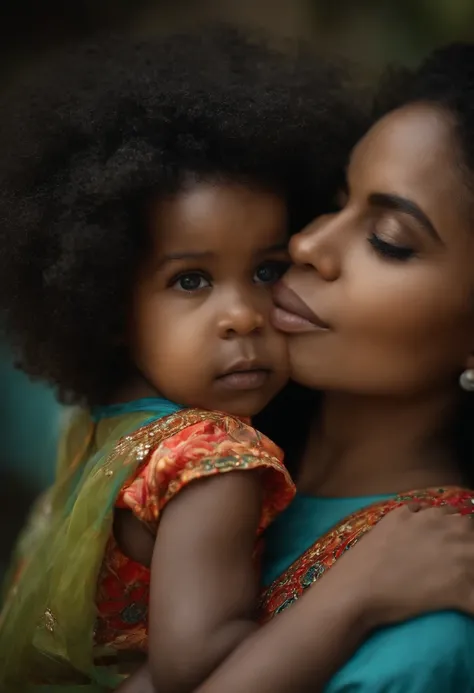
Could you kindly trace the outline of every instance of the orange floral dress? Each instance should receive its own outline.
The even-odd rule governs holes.
[[[256,542],[265,528],[291,501],[295,492],[293,483],[283,464],[282,453],[278,447],[244,421],[224,414],[205,412],[198,410],[185,410],[142,427],[128,438],[128,444],[134,447],[142,459],[134,474],[121,489],[115,504],[117,508],[127,509],[156,533],[163,508],[185,487],[195,480],[238,470],[261,470],[264,493],[261,519]],[[147,651],[147,623],[150,583],[150,570],[125,556],[111,535],[107,547],[98,582],[97,597],[98,615],[95,632],[96,645],[105,645],[115,651]]]

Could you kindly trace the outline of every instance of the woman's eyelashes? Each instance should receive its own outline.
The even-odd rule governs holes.
[[[414,249],[407,246],[398,244],[384,240],[375,233],[373,233],[369,236],[368,241],[374,251],[381,257],[385,259],[400,261],[406,261],[415,256],[416,254]]]

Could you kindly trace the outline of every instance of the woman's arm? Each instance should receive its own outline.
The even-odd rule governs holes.
[[[347,584],[341,586],[346,593],[341,595],[338,584],[329,580],[324,580],[291,608],[246,639],[204,683],[194,689],[194,693],[294,693],[302,693],[307,690],[316,693],[322,689],[336,669],[346,661],[371,630],[373,613],[370,601],[359,599],[357,590],[347,590]],[[167,688],[154,687],[150,668],[146,665],[119,688],[120,693],[165,693]]]
[[[392,512],[339,560],[329,573],[311,587],[301,599],[245,641],[195,693],[248,693],[318,693],[375,627],[406,620],[425,612],[452,609],[474,614],[474,542],[472,518],[449,514],[439,508],[413,513],[406,506]]]
[[[196,693],[216,693],[221,690],[230,693],[297,693],[310,689],[312,693],[322,690],[332,675],[351,655],[368,634],[373,626],[370,601],[365,591],[359,591],[355,584],[353,591],[346,580],[335,580],[325,579],[294,605],[246,640],[206,682],[196,689]]]
[[[348,658],[374,627],[404,619],[428,611],[452,608],[474,613],[474,553],[472,523],[469,519],[446,515],[439,509],[412,513],[405,507],[393,512],[339,560],[330,573],[317,583],[295,604],[264,627],[251,633],[202,684],[194,689],[195,693],[254,693],[296,693],[308,690],[314,693],[321,690],[333,674]],[[145,668],[137,676],[137,680],[148,681],[148,688],[134,688],[134,676],[125,683],[127,693],[144,693],[153,690],[150,677]]]

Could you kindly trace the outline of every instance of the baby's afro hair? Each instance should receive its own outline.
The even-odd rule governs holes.
[[[220,178],[236,180],[278,191],[288,199],[293,230],[328,208],[332,194],[341,180],[347,155],[364,127],[364,119],[343,84],[344,75],[335,68],[299,50],[286,54],[228,27],[214,27],[205,31],[136,41],[121,37],[107,38],[92,45],[76,45],[25,74],[2,99],[0,110],[0,309],[5,311],[5,327],[21,369],[53,385],[62,401],[92,404],[104,402],[127,375],[131,364],[122,342],[131,287],[146,240],[143,208],[149,197],[177,193],[190,173],[199,179]]]

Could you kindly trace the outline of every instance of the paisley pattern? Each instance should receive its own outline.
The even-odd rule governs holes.
[[[116,507],[131,510],[138,519],[146,524],[155,532],[158,526],[160,514],[168,502],[188,484],[195,480],[237,470],[259,470],[262,475],[264,499],[258,536],[291,501],[295,492],[294,485],[282,462],[282,453],[277,446],[242,420],[222,414],[185,410],[160,422],[155,422],[144,427],[118,445],[132,446],[141,460],[136,472],[122,488],[116,501]],[[116,651],[131,650],[147,651],[147,622],[150,580],[150,571],[122,554],[112,536],[108,543],[98,582],[97,601],[98,617],[95,632],[96,644],[111,647]]]
[[[392,499],[383,501],[357,511],[318,540],[288,568],[284,574],[265,590],[261,597],[259,609],[261,623],[267,622],[290,606],[300,598],[306,589],[319,579],[325,572],[331,568],[341,555],[353,545],[388,513],[396,508],[408,503],[418,502],[435,507],[449,505],[457,509],[460,514],[474,514],[474,491],[457,488],[441,489],[437,488],[411,492],[399,495]]]
[[[98,616],[95,632],[95,641],[97,645],[104,645],[112,647],[117,651],[127,650],[147,651],[147,623],[150,581],[150,570],[123,555],[112,537],[108,545],[98,584],[97,599]]]

